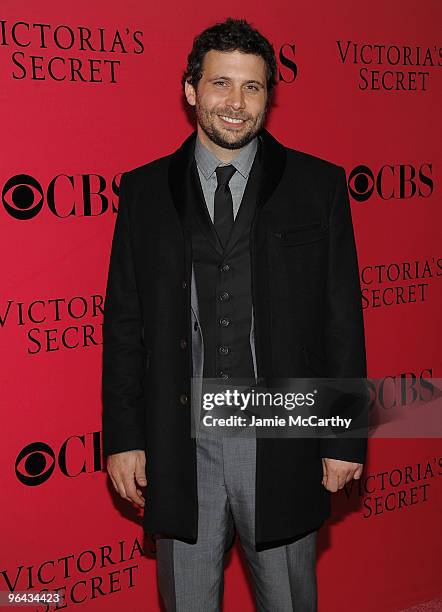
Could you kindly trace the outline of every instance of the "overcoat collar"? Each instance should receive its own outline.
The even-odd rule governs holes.
[[[171,156],[168,175],[169,188],[180,220],[184,228],[188,219],[189,205],[189,198],[195,195],[195,185],[194,178],[196,174],[196,165],[194,157],[194,151],[197,132],[195,130]],[[257,153],[260,157],[260,181],[257,189],[256,204],[257,209],[265,205],[280,181],[286,165],[286,148],[269,133],[266,129],[262,129],[258,136],[260,141]],[[206,231],[211,233],[207,236],[217,250],[221,248],[212,222],[204,224]],[[210,217],[206,209],[207,218],[210,222]],[[202,196],[201,186],[199,196]]]

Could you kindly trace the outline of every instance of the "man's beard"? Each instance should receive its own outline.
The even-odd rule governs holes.
[[[259,132],[264,124],[267,108],[253,120],[248,116],[239,115],[238,117],[232,116],[231,111],[223,113],[221,110],[215,111],[209,111],[200,105],[197,99],[195,108],[198,122],[200,126],[209,139],[217,145],[227,149],[239,149],[247,145]],[[234,118],[243,118],[247,120],[247,126],[244,131],[236,135],[233,130],[228,134],[231,136],[226,136],[226,132],[216,126],[215,123],[217,115],[221,115]]]

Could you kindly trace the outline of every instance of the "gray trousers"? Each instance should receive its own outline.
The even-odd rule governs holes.
[[[206,437],[197,439],[197,462],[199,510],[198,521],[198,538],[196,544],[188,544],[172,538],[160,538],[156,540],[158,587],[167,612],[220,612],[224,586],[224,560],[225,548],[235,527],[245,554],[253,585],[257,612],[317,612],[316,557],[316,530],[296,542],[257,552],[254,545],[256,437]]]

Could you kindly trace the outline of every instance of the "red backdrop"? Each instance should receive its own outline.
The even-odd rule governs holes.
[[[193,129],[183,107],[180,79],[195,34],[229,15],[246,18],[273,42],[280,69],[277,98],[266,127],[284,144],[342,164],[347,171],[361,272],[370,377],[389,380],[406,406],[412,401],[398,392],[414,377],[441,378],[439,315],[441,300],[440,210],[441,4],[435,0],[422,3],[408,0],[374,1],[361,7],[348,0],[303,3],[275,0],[268,6],[245,0],[241,6],[228,0],[219,6],[127,0],[123,3],[2,0],[0,7],[1,224],[0,259],[2,264],[0,305],[2,437],[0,454],[2,500],[0,590],[61,590],[68,607],[80,602],[84,610],[158,610],[155,559],[147,553],[138,512],[112,494],[100,455],[101,402],[102,308],[121,172],[173,151]],[[440,439],[371,440],[363,481],[334,495],[333,517],[321,531],[318,567],[320,611],[391,611],[437,596],[439,590],[442,456]],[[240,552],[236,546],[226,569],[225,610],[253,610],[252,598]]]

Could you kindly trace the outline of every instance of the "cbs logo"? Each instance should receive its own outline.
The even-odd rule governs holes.
[[[107,182],[103,176],[96,174],[68,175],[62,174],[55,176],[50,182],[45,193],[40,183],[33,176],[26,174],[18,174],[8,179],[2,188],[2,203],[7,213],[12,217],[23,222],[36,217],[42,209],[45,202],[50,212],[59,218],[64,218],[74,216],[100,216],[109,209],[110,198],[106,193]],[[113,177],[110,187],[111,193],[118,201],[120,173]],[[118,212],[112,200],[112,212]]]
[[[383,165],[376,174],[367,166],[359,165],[350,172],[348,179],[348,188],[353,199],[358,202],[366,202],[375,192],[382,200],[401,199],[408,199],[415,196],[427,198],[433,193],[432,164],[423,164],[417,168],[410,164],[401,164],[397,165]]]

